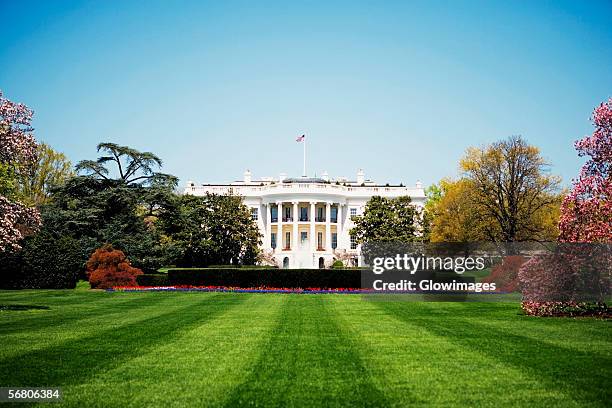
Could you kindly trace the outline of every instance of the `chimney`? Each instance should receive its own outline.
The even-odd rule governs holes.
[[[364,169],[359,169],[357,173],[357,184],[361,185],[362,184],[364,183],[365,179],[365,174],[363,170]]]
[[[324,171],[321,176],[321,177],[324,181],[329,182],[329,179],[330,181],[329,175],[327,171]]]
[[[244,183],[246,184],[250,184],[252,180],[252,174],[250,170],[248,168],[244,173]]]

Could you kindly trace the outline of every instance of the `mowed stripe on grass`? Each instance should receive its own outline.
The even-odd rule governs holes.
[[[256,364],[250,368],[250,376],[238,387],[232,391],[232,398],[226,403],[226,407],[243,406],[277,406],[281,407],[296,406],[304,407],[315,406],[383,406],[387,404],[384,392],[374,385],[369,371],[363,364],[352,338],[346,337],[340,328],[330,305],[333,301],[333,295],[284,295],[287,299],[282,310],[281,317],[261,352]]]
[[[67,406],[342,406],[471,405],[494,406],[604,406],[610,398],[612,344],[610,322],[592,319],[539,319],[520,316],[518,304],[385,302],[363,301],[361,296],[210,293],[114,293],[58,291],[0,292],[0,304],[49,306],[50,310],[0,311],[0,386],[63,386]]]

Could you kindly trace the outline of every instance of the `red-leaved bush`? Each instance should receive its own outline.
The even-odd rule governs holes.
[[[527,260],[525,257],[518,255],[505,256],[501,263],[493,267],[491,274],[482,280],[483,283],[496,283],[497,290],[501,292],[514,292],[519,290],[519,284],[518,273],[520,268]]]
[[[132,267],[129,261],[123,252],[112,247],[112,245],[107,244],[95,251],[87,262],[87,272],[91,288],[98,289],[106,289],[118,286],[137,286],[136,277],[144,273],[139,269]]]

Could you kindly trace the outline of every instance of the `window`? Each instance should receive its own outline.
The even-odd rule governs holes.
[[[336,207],[331,207],[331,210],[330,221],[335,223],[336,221],[337,223],[337,218],[338,208]]]
[[[352,220],[356,215],[357,217],[357,208],[350,208],[350,216]]]
[[[271,233],[271,246],[274,250],[277,246],[276,235],[276,233]]]
[[[323,247],[323,233],[318,231],[317,238],[318,249],[322,249]]]
[[[316,221],[320,222],[325,221],[324,215],[324,211],[323,207],[319,207],[317,210],[317,216]]]
[[[304,231],[302,231],[300,235],[301,239],[301,243],[303,244],[307,241],[308,237],[308,233]]]
[[[332,249],[336,249],[337,247],[337,233],[332,233],[331,236],[331,245]]]
[[[272,206],[271,209],[271,222],[277,222],[278,218],[278,206]]]
[[[286,232],[285,235],[285,249],[290,249],[291,247],[291,232]]]
[[[350,248],[353,249],[357,249],[357,244],[356,237],[355,235],[351,235],[350,238]]]
[[[289,207],[285,207],[284,210],[284,221],[291,221],[291,208]]]
[[[308,209],[305,207],[301,207],[300,210],[300,221],[308,221]]]
[[[251,216],[252,220],[257,221],[258,219],[258,208],[251,208]]]

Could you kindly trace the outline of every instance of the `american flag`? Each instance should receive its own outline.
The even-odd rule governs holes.
[[[303,142],[305,139],[305,135],[302,135],[296,138],[296,142]]]

